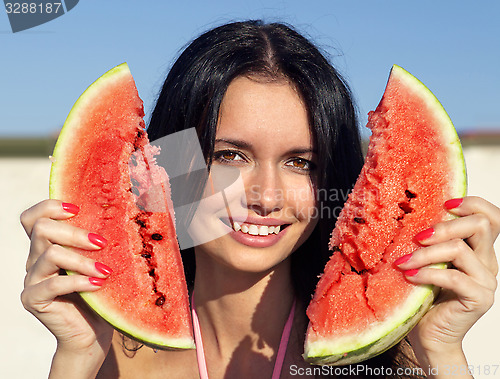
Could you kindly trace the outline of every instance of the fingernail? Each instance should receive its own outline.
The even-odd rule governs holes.
[[[93,277],[89,277],[89,282],[93,285],[98,286],[102,286],[104,283],[105,279]]]
[[[80,210],[79,207],[73,204],[69,203],[64,203],[63,201],[62,206],[63,210],[70,213],[75,214],[77,214],[79,211]]]
[[[408,261],[409,261],[412,256],[412,253],[405,255],[397,259],[393,264],[397,266],[407,262]]]
[[[103,237],[97,234],[93,233],[89,233],[88,236],[89,241],[95,245],[100,247],[102,248],[106,246],[107,242],[107,240]]]
[[[444,204],[445,208],[449,209],[453,209],[458,207],[462,204],[463,200],[463,198],[454,198],[456,199],[451,199],[446,201]]]
[[[106,265],[99,262],[95,262],[95,268],[101,273],[105,275],[110,275],[113,271],[110,267]]]
[[[403,274],[406,276],[411,276],[409,277],[415,276],[418,272],[420,270],[416,269],[412,269],[404,271],[403,270]]]
[[[416,240],[418,241],[422,241],[427,239],[434,235],[435,231],[432,227],[418,233],[415,237]]]

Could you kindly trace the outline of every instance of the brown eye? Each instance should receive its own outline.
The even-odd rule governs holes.
[[[225,151],[227,152],[222,152],[220,156],[221,157],[227,160],[234,160],[236,158],[237,154],[233,152]]]
[[[306,159],[300,158],[295,158],[287,162],[287,165],[295,169],[302,171],[310,171],[314,169],[315,165],[310,161]]]
[[[294,160],[292,163],[294,167],[304,169],[309,167],[309,162],[303,159],[296,159],[298,160]]]
[[[222,163],[227,162],[236,162],[243,161],[242,155],[237,152],[229,150],[223,150],[214,153],[214,160],[215,160]]]

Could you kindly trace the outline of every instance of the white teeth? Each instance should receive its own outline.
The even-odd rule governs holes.
[[[268,231],[269,227],[264,225],[259,228],[259,235],[263,235],[264,236],[269,234]]]
[[[237,222],[233,222],[233,228],[236,232],[240,231],[246,234],[255,235],[265,236],[273,233],[277,235],[280,231],[280,226],[254,225],[256,224],[240,224]]]
[[[241,230],[241,228],[240,224],[239,224],[236,222],[234,222],[233,227],[235,231],[237,231]]]
[[[253,224],[249,226],[248,234],[253,235],[258,235],[259,233],[259,227],[256,225]]]

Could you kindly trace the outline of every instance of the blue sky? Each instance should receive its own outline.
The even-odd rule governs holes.
[[[375,108],[382,94],[390,68],[395,63],[405,68],[425,83],[441,101],[459,131],[478,129],[500,129],[500,24],[498,20],[500,1],[425,0],[413,1],[284,0],[222,1],[80,0],[79,4],[67,14],[41,26],[18,33],[11,33],[6,12],[0,11],[0,136],[35,136],[56,133],[63,123],[72,105],[87,86],[107,70],[125,61],[130,65],[148,116],[164,76],[182,47],[203,31],[229,21],[253,18],[291,23],[331,56],[332,62],[346,78],[356,97],[362,126],[366,123],[366,113]]]

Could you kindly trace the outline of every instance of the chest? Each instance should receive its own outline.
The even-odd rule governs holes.
[[[196,353],[194,350],[180,351],[156,351],[148,347],[143,346],[138,349],[131,349],[116,338],[113,341],[112,347],[97,377],[104,379],[136,379],[138,378],[151,379],[169,378],[174,379],[199,379]]]
[[[112,347],[101,369],[97,378],[116,379],[135,379],[139,378],[150,379],[164,378],[175,379],[199,379],[198,362],[195,350],[181,351],[155,351],[149,347],[125,343],[118,335],[114,338]],[[235,351],[226,359],[216,359],[208,354],[207,365],[209,369],[210,379],[227,378],[254,378],[271,379],[276,359],[271,359],[253,350],[250,341],[243,340]],[[280,379],[301,377],[297,374],[304,372],[312,367],[304,361],[301,356],[303,349],[303,339],[300,333],[293,331],[291,335],[282,364]]]

